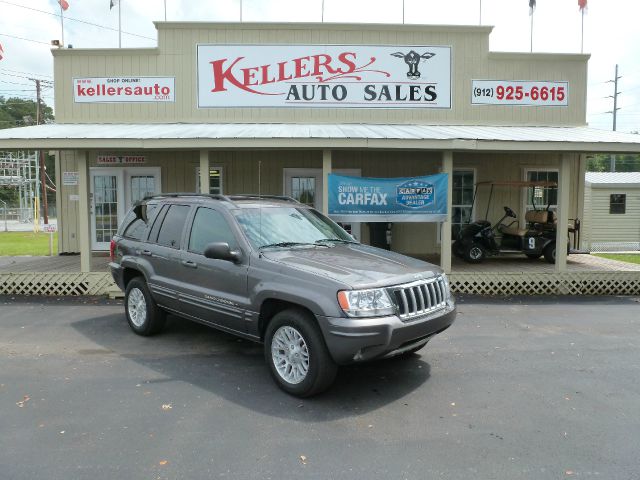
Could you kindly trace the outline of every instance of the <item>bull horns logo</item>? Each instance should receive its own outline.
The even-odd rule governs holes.
[[[395,57],[402,58],[409,67],[409,71],[407,73],[407,77],[412,80],[416,80],[420,78],[421,74],[418,69],[418,65],[421,60],[426,60],[432,58],[436,53],[427,52],[420,54],[413,50],[412,50],[405,54],[401,52],[392,53],[391,55]]]

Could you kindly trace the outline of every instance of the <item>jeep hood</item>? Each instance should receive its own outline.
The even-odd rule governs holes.
[[[432,264],[410,257],[361,244],[336,244],[327,246],[305,246],[282,249],[262,251],[263,256],[267,259],[280,263],[292,268],[337,281],[353,288],[369,288],[396,285],[434,276],[443,272],[440,268]]]

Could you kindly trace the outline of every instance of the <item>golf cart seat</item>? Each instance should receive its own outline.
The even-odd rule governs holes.
[[[528,210],[525,215],[525,220],[528,226],[532,227],[537,224],[540,225],[546,225],[549,219],[549,215],[553,216],[552,222],[555,222],[555,217],[554,213],[546,210]],[[531,228],[520,228],[508,226],[500,226],[500,233],[516,236],[524,237]]]

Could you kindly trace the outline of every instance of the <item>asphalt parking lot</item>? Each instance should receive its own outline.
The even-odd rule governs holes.
[[[283,394],[270,379],[259,346],[171,316],[165,333],[153,338],[139,338],[128,329],[120,302],[95,299],[28,299],[0,297],[0,476],[1,480],[67,479],[287,479],[556,479],[573,478],[640,479],[640,304],[637,298],[559,298],[461,299],[456,323],[419,353],[406,360],[391,360],[343,368],[330,392],[316,398],[301,400]]]

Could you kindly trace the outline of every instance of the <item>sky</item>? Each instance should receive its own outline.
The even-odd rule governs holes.
[[[152,47],[156,45],[156,31],[152,21],[164,20],[166,2],[166,13],[168,21],[239,21],[241,4],[243,22],[321,22],[324,3],[324,22],[403,23],[403,0],[397,0],[121,0],[122,30],[122,47]],[[619,64],[618,107],[617,130],[623,132],[640,131],[640,30],[637,25],[640,14],[640,2],[633,0],[588,0],[587,12],[584,17],[584,53],[590,54],[587,102],[589,127],[612,130],[612,118],[615,66]],[[36,99],[33,78],[52,81],[53,69],[50,40],[62,38],[59,6],[57,0],[0,0],[0,43],[4,51],[0,66],[0,95]],[[494,26],[490,39],[490,50],[495,51],[528,52],[530,48],[531,19],[528,0],[404,0],[404,22],[415,24],[478,25]],[[576,0],[537,0],[533,21],[533,52],[581,53],[581,16]],[[110,0],[67,0],[70,6],[64,15],[64,42],[78,48],[118,48],[118,8],[109,9]],[[53,90],[48,83],[44,83],[43,97],[49,105],[53,105]]]

